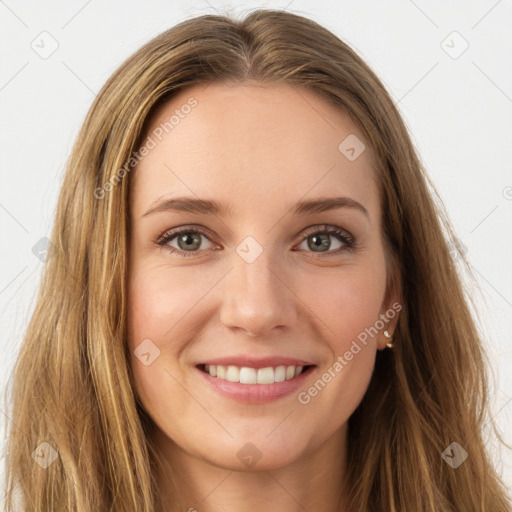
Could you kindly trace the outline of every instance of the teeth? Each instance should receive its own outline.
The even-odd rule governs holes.
[[[261,368],[257,370],[257,383],[260,384],[271,384],[275,382],[275,370],[271,367],[267,367],[265,368]]]
[[[271,384],[275,382],[282,382],[286,380],[290,380],[301,374],[303,366],[283,366],[261,368],[257,369],[249,367],[244,367],[216,365],[205,365],[205,371],[214,377],[231,382],[239,382],[243,384]]]
[[[285,376],[286,380],[290,380],[290,379],[294,378],[295,372],[295,367],[293,366],[288,366],[286,369]]]
[[[240,378],[240,370],[235,366],[228,366],[226,372],[226,380],[227,380],[231,382],[239,382]]]
[[[241,367],[239,373],[239,379],[238,381],[244,384],[256,384],[257,382],[257,372],[254,368],[246,367]]]
[[[274,382],[281,382],[285,380],[286,372],[286,367],[284,366],[280,366],[275,368],[274,373]]]

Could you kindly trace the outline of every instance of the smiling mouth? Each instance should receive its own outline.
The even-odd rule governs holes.
[[[212,377],[230,382],[245,384],[272,384],[292,380],[305,372],[315,365],[301,366],[287,365],[271,366],[263,368],[242,367],[231,365],[224,365],[202,364],[197,367]]]

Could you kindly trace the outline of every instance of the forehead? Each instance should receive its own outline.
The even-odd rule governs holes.
[[[377,187],[370,148],[363,149],[364,137],[355,123],[344,113],[313,92],[285,84],[271,85],[247,84],[241,85],[203,84],[186,89],[158,108],[151,118],[142,143],[152,147],[139,161],[133,177],[131,209],[141,214],[158,198],[184,195],[217,200],[230,205],[232,211],[245,214],[250,207],[255,212],[263,206],[268,209],[279,204],[290,204],[299,200],[319,197],[346,196],[363,203],[373,216],[378,214]]]

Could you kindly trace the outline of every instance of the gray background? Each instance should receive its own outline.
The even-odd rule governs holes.
[[[103,83],[124,59],[158,33],[187,18],[218,11],[240,14],[257,7],[277,8],[308,16],[328,28],[353,47],[377,73],[397,103],[420,155],[442,197],[477,278],[477,286],[468,284],[468,292],[475,296],[494,372],[492,405],[495,416],[507,442],[512,444],[512,345],[510,341],[512,310],[512,243],[511,239],[512,175],[510,171],[512,138],[512,2],[503,0],[453,2],[400,0],[386,1],[321,1],[213,2],[115,1],[19,2],[0,0],[0,141],[1,188],[0,193],[1,258],[0,275],[0,385],[3,392],[16,357],[33,305],[43,263],[31,251],[42,237],[48,236],[66,159],[83,118]],[[491,444],[499,473],[512,485],[512,454]],[[9,416],[2,403],[2,421]]]

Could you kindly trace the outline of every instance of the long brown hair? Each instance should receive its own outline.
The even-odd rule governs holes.
[[[193,84],[251,80],[267,84],[282,82],[313,91],[350,116],[362,131],[377,163],[385,242],[390,254],[388,274],[402,289],[403,307],[395,336],[395,348],[378,353],[374,374],[364,399],[349,420],[347,487],[351,495],[351,511],[411,511],[418,512],[459,511],[504,512],[512,507],[488,453],[483,436],[486,422],[499,437],[489,412],[487,380],[488,360],[447,240],[456,240],[443,206],[418,157],[397,109],[379,79],[355,52],[331,32],[302,16],[276,10],[255,10],[239,21],[226,16],[206,15],[187,20],[154,38],[123,63],[102,88],[86,117],[67,164],[67,170],[58,202],[50,248],[35,308],[13,373],[6,478],[7,510],[14,510],[13,498],[18,494],[27,512],[90,511],[153,512],[158,495],[153,470],[157,455],[147,441],[151,422],[135,396],[126,343],[126,297],[129,183],[135,170],[134,153],[140,147],[147,120],[156,107]],[[469,454],[467,460],[454,470],[441,455],[455,441]],[[459,260],[469,266],[459,250]]]

